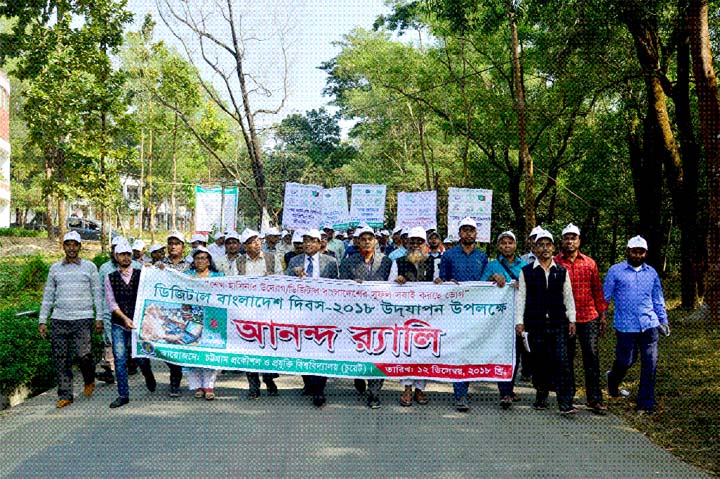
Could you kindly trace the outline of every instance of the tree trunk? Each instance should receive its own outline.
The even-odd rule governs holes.
[[[177,230],[176,213],[176,196],[177,174],[177,144],[178,114],[175,112],[174,121],[172,147],[173,182],[171,193],[171,228],[173,231]]]
[[[138,188],[138,197],[139,203],[138,207],[139,213],[139,232],[138,237],[142,238],[143,234],[144,222],[144,188],[145,174],[144,167],[145,169],[144,146],[144,130],[145,129],[141,128],[140,149],[140,168],[141,166],[140,178]]]
[[[45,197],[46,213],[45,224],[47,231],[49,240],[56,240],[57,238],[55,232],[53,221],[53,194],[46,194]],[[45,180],[49,182],[52,178],[53,172],[51,164],[53,164],[46,153],[45,162]]]
[[[687,21],[690,34],[690,45],[693,61],[693,69],[696,85],[701,135],[707,161],[709,199],[708,197],[709,221],[708,262],[707,293],[706,298],[710,312],[710,317],[717,323],[720,317],[720,101],[710,45],[708,21],[708,0],[690,0],[687,15]]]
[[[520,46],[518,36],[516,20],[514,11],[511,9],[509,13],[512,42],[513,72],[516,107],[518,122],[519,154],[519,168],[523,172],[525,185],[525,205],[524,209],[525,225],[524,237],[528,237],[530,231],[536,224],[535,212],[534,181],[533,160],[529,151],[526,139],[526,130],[525,117],[526,111],[525,94],[520,59]]]
[[[153,159],[153,131],[151,128],[150,133],[148,149],[148,176],[149,180],[148,184],[150,205],[149,226],[151,240],[151,244],[155,242],[155,224],[156,204],[153,197],[153,185],[154,179],[152,175]]]

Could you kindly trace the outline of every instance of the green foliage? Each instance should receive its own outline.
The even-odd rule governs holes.
[[[32,390],[38,391],[47,389],[54,384],[54,368],[51,350],[50,341],[41,339],[38,333],[38,326],[37,319],[26,317],[16,317],[15,315],[18,310],[14,308],[0,309],[0,392],[7,394],[22,385],[29,385]],[[35,304],[33,308],[39,308],[39,304]]]
[[[46,237],[46,232],[42,231],[33,230],[29,230],[24,228],[16,227],[11,227],[7,228],[0,228],[0,237],[4,236],[7,237]]]
[[[99,268],[105,263],[109,261],[110,261],[110,255],[107,253],[100,253],[98,254],[92,258],[92,262]]]
[[[35,290],[42,291],[49,271],[50,265],[40,256],[33,256],[22,268],[21,272],[17,278],[16,291],[25,290]]]

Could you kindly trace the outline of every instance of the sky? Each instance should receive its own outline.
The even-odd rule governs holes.
[[[384,4],[385,0],[311,0],[289,1],[266,0],[252,2],[234,1],[236,12],[236,25],[240,24],[247,37],[247,66],[251,73],[272,91],[272,96],[266,99],[258,97],[254,98],[254,108],[265,107],[272,109],[278,106],[282,90],[282,62],[278,54],[279,46],[275,32],[281,30],[285,32],[288,47],[289,73],[288,97],[284,107],[279,115],[259,119],[259,123],[267,125],[278,121],[289,113],[300,113],[326,105],[332,98],[322,96],[327,74],[318,68],[322,62],[332,59],[340,50],[333,42],[342,40],[343,35],[358,27],[370,29],[377,16],[390,11]],[[128,9],[135,13],[135,23],[130,29],[138,30],[146,13],[152,13],[157,22],[155,38],[164,40],[182,50],[180,43],[174,38],[158,16],[155,0],[128,0]],[[208,19],[208,28],[221,37],[228,38],[226,26],[218,12],[210,12]],[[195,8],[208,8],[216,2],[191,1],[184,4],[191,4]],[[212,76],[209,68],[205,67],[200,72],[206,79]],[[223,61],[222,52],[217,52],[222,65],[228,65],[227,61]],[[183,0],[169,0],[175,5],[183,4]],[[184,29],[185,36],[189,37],[189,32]]]

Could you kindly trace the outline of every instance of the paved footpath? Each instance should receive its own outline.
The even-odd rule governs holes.
[[[283,376],[278,381],[280,397],[263,397],[254,401],[246,401],[247,381],[238,373],[220,375],[215,402],[194,399],[185,388],[181,398],[169,398],[167,368],[154,361],[159,384],[156,393],[146,391],[140,374],[131,377],[131,403],[114,411],[107,407],[116,396],[116,387],[100,383],[92,398],[77,397],[75,403],[61,410],[55,409],[55,391],[47,392],[0,414],[0,477],[27,478],[182,478],[257,477],[261,478],[314,477],[553,478],[691,478],[708,476],[666,452],[613,415],[601,417],[584,410],[572,419],[560,417],[555,408],[537,412],[531,409],[532,389],[518,388],[522,399],[509,411],[500,410],[495,385],[473,383],[470,413],[454,411],[450,384],[430,384],[428,405],[403,408],[397,403],[401,387],[395,382],[386,382],[382,393],[383,407],[378,410],[367,410],[349,380],[331,379],[328,384],[328,404],[320,410],[311,406],[309,397],[300,397],[301,382],[299,377]],[[75,391],[83,396],[77,381]]]

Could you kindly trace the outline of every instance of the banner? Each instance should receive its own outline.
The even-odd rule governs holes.
[[[437,210],[437,191],[426,191],[422,192],[398,192],[396,227],[409,228],[418,226],[422,226],[425,230],[437,228],[436,212]]]
[[[364,184],[353,184],[352,187],[350,213],[351,225],[356,226],[361,223],[365,223],[369,226],[375,228],[380,228],[384,227],[385,213],[386,185]]]
[[[143,268],[134,318],[137,328],[133,330],[133,356],[159,359],[180,365],[287,374],[304,374],[356,378],[411,378],[444,381],[498,381],[512,379],[514,364],[514,287],[499,288],[491,283],[448,284],[364,282],[272,276],[260,277],[241,276],[197,279],[167,269]]]
[[[305,230],[313,228],[319,228],[322,216],[323,204],[322,194],[323,190],[322,186],[312,185],[307,185],[289,182],[286,182],[283,209],[282,226],[288,229]]]
[[[195,231],[205,233],[209,232],[236,230],[236,215],[238,200],[238,187],[229,188],[225,186],[224,193],[222,187],[213,187],[205,188],[201,186],[196,186],[195,227]],[[222,216],[223,228],[220,227],[221,221],[221,203],[223,203],[223,212]]]
[[[334,231],[347,230],[349,226],[349,217],[347,195],[347,191],[345,187],[336,187],[338,188],[324,189],[322,193],[323,200],[322,219],[320,223],[321,227],[331,226]]]
[[[448,236],[452,235],[455,239],[459,239],[458,225],[463,218],[468,217],[473,218],[477,224],[477,241],[486,243],[491,241],[491,236],[492,190],[456,188],[450,187],[448,190]]]

